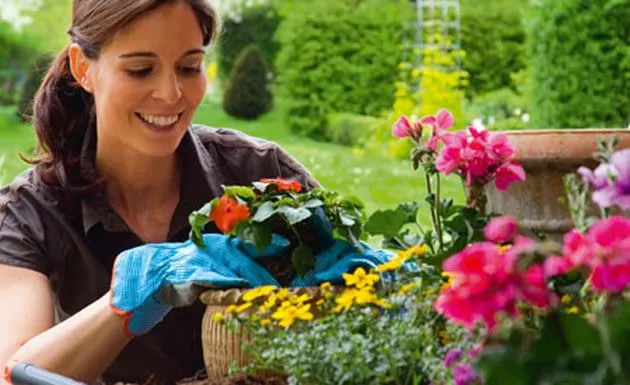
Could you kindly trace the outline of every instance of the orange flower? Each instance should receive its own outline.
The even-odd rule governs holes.
[[[279,190],[284,191],[290,191],[301,192],[302,186],[299,181],[291,180],[286,180],[278,178],[272,179],[261,179],[260,182],[264,183],[275,184]]]
[[[233,198],[227,196],[223,196],[219,199],[219,203],[213,208],[209,217],[210,221],[214,221],[219,230],[224,233],[228,233],[241,221],[250,217],[250,211],[247,205],[240,204]]]

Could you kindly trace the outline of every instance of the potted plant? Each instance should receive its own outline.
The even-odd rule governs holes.
[[[342,196],[336,192],[318,188],[306,192],[298,181],[277,179],[260,179],[249,186],[224,186],[224,194],[213,199],[198,210],[191,213],[189,219],[191,226],[190,239],[200,247],[204,248],[203,233],[208,223],[213,222],[224,235],[242,240],[242,246],[250,249],[250,255],[260,255],[255,261],[267,270],[275,280],[268,285],[252,289],[238,288],[223,290],[211,290],[201,295],[201,301],[207,305],[202,329],[204,345],[204,354],[208,375],[213,378],[220,378],[226,375],[232,362],[242,364],[248,361],[240,346],[240,341],[248,336],[242,333],[216,326],[212,321],[216,314],[222,314],[230,310],[238,301],[274,287],[302,286],[309,282],[306,276],[315,266],[317,254],[332,247],[337,239],[352,245],[359,251],[364,251],[360,239],[364,236],[362,232],[365,215],[362,202],[355,198]],[[263,254],[274,238],[286,244],[280,251],[270,255]]]

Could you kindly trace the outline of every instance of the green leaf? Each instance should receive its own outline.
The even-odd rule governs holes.
[[[240,239],[256,247],[257,251],[260,253],[271,243],[272,237],[271,227],[263,223],[255,223],[251,221],[243,221],[237,224],[235,231],[239,239]]]
[[[267,187],[271,184],[269,183],[257,182],[253,182],[252,184],[254,188],[255,188],[261,192],[262,193],[266,192]]]
[[[253,192],[251,187],[241,186],[224,186],[224,189],[225,193],[229,195],[234,197],[238,197],[246,199],[254,199],[255,197],[255,193]]]
[[[204,248],[205,246],[202,239],[202,232],[208,222],[210,222],[209,217],[214,200],[202,206],[203,207],[198,210],[191,213],[188,218],[191,229],[189,237],[198,247]]]
[[[320,207],[325,204],[324,203],[324,202],[319,199],[312,199],[303,204],[302,207],[309,208],[315,208]]]
[[[349,227],[353,226],[356,222],[353,218],[343,212],[341,212],[340,215],[341,224]]]
[[[532,381],[535,376],[535,368],[525,366],[519,358],[519,352],[509,346],[493,346],[491,345],[484,348],[476,364],[477,369],[481,371],[483,375],[485,385],[491,385],[520,384],[524,385],[533,383]]]
[[[419,207],[417,203],[402,203],[395,210],[389,209],[375,211],[368,219],[365,224],[365,231],[372,235],[382,235],[389,238],[396,237],[404,225],[415,222],[417,211]]]
[[[315,260],[312,253],[311,249],[301,244],[292,252],[292,263],[295,268],[298,275],[302,277],[308,273],[315,265]]]
[[[274,209],[274,205],[272,202],[268,201],[262,204],[256,211],[253,217],[252,216],[252,221],[257,222],[262,222],[266,220],[272,216],[278,211]]]
[[[308,209],[303,207],[295,208],[288,206],[285,205],[278,207],[277,212],[283,214],[287,221],[292,225],[300,222],[308,218],[312,215],[311,211]]]

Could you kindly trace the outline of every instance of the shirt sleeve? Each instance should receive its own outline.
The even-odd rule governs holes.
[[[43,235],[43,229],[40,216],[37,211],[35,205],[22,197],[13,186],[8,186],[0,190],[0,264],[31,269],[49,276],[51,269],[51,265],[40,246]]]

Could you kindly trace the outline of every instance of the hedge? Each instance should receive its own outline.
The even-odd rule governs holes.
[[[627,127],[630,117],[630,0],[555,0],[540,2],[532,6],[527,23],[532,99],[531,111],[534,126],[544,128]]]
[[[402,59],[403,50],[401,46],[411,12],[412,5],[405,1],[364,1],[355,7],[336,0],[323,0],[296,7],[280,25],[277,36],[281,44],[277,62],[278,81],[290,102],[287,122],[292,132],[325,141],[326,115],[335,112],[344,112],[377,117],[392,106],[395,94],[395,82],[399,74],[398,65]]]

